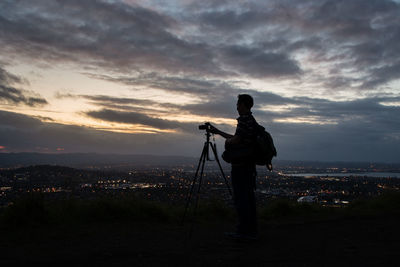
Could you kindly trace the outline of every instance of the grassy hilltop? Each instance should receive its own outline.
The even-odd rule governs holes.
[[[328,208],[313,204],[300,204],[286,200],[274,200],[267,205],[258,209],[259,217],[260,239],[251,243],[232,241],[224,238],[223,232],[233,230],[235,215],[232,207],[218,200],[201,201],[196,217],[188,216],[185,224],[181,225],[184,206],[172,206],[161,203],[145,201],[136,195],[127,195],[117,198],[100,198],[89,200],[46,200],[41,194],[33,194],[19,200],[11,206],[2,209],[0,215],[0,248],[1,254],[0,261],[1,267],[13,264],[39,264],[47,266],[71,265],[102,266],[239,266],[243,265],[258,266],[389,266],[392,260],[397,260],[399,255],[397,247],[400,241],[398,226],[400,215],[400,193],[388,193],[374,199],[358,201],[345,208]]]

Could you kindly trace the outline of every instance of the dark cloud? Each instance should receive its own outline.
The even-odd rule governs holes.
[[[269,77],[277,77],[291,75],[300,74],[301,70],[297,62],[289,58],[286,54],[265,52],[261,49],[238,46],[231,46],[223,49],[222,56],[223,63],[228,63],[228,65],[241,73],[260,78]]]
[[[32,107],[37,106],[42,106],[47,104],[47,101],[39,96],[35,96],[35,94],[31,92],[13,87],[12,84],[20,84],[25,82],[24,79],[10,73],[0,67],[0,103],[7,104],[22,104],[27,105]]]
[[[142,114],[146,117],[153,116],[164,116],[170,114],[174,114],[178,113],[182,106],[168,103],[162,103],[150,100],[142,99],[128,98],[124,98],[112,97],[104,95],[86,95],[58,94],[58,97],[64,98],[67,97],[74,99],[81,98],[88,100],[93,105],[99,107],[104,110],[111,110],[119,112],[128,112],[138,114]]]
[[[22,131],[29,131],[29,129],[33,129],[35,127],[41,127],[42,123],[39,119],[28,116],[22,114],[4,111],[0,109],[0,120],[1,124],[0,126],[2,130],[9,128],[12,129],[19,129]]]
[[[244,5],[234,2],[224,3],[217,8],[200,8],[196,5],[199,15],[195,17],[201,28],[215,33],[213,37],[232,43],[246,43],[245,49],[250,49],[252,45],[266,49],[264,54],[256,52],[258,60],[250,62],[245,60],[233,62],[234,66],[238,63],[243,65],[242,73],[254,72],[255,77],[262,77],[262,62],[266,63],[272,69],[271,73],[280,74],[295,74],[299,72],[301,66],[289,58],[300,50],[313,54],[312,60],[324,64],[329,63],[331,69],[351,70],[352,78],[340,73],[334,76],[319,77],[325,80],[322,84],[330,88],[346,90],[347,88],[368,90],[378,88],[400,77],[398,68],[400,57],[400,51],[397,47],[400,40],[400,23],[399,19],[400,6],[397,2],[389,0],[333,0],[298,2],[281,1],[250,2]],[[253,54],[249,53],[244,59],[248,59]],[[280,55],[271,59],[271,55]],[[274,68],[275,59],[278,65]],[[309,73],[303,70],[303,74]],[[246,68],[249,63],[250,67]]]
[[[180,129],[195,128],[193,123],[184,123],[176,121],[154,118],[142,113],[133,112],[119,111],[107,109],[103,109],[98,111],[90,111],[86,112],[87,116],[98,119],[111,122],[115,122],[129,124],[137,124],[149,126],[158,129],[175,129],[182,128]]]
[[[142,105],[147,106],[160,105],[160,103],[155,101],[144,99],[126,98],[122,98],[114,97],[103,95],[79,95],[76,97],[82,97],[89,100],[93,101],[95,103],[105,103],[123,105],[123,104],[136,105]]]
[[[376,0],[364,1],[359,0],[345,1],[342,0],[338,1],[326,0],[328,1],[315,1],[312,6],[314,10],[310,14],[304,21],[303,27],[315,30],[329,38],[332,45],[336,46],[336,50],[344,53],[343,58],[342,67],[350,69],[362,75],[357,82],[362,82],[361,89],[372,89],[386,84],[391,81],[398,79],[400,72],[398,66],[400,63],[400,52],[397,45],[400,41],[400,23],[399,19],[400,5],[393,1],[384,0],[380,1]],[[334,47],[327,46],[325,50],[335,51]],[[338,77],[332,78],[337,81]],[[336,52],[338,56],[340,52]]]
[[[264,13],[257,10],[246,10],[239,12],[236,10],[225,10],[211,10],[206,11],[199,16],[199,20],[204,24],[218,30],[223,31],[229,30],[230,31],[234,31],[252,28],[262,25],[271,21],[271,17]]]
[[[201,99],[208,98],[217,97],[221,95],[231,94],[232,90],[236,90],[238,88],[233,84],[220,80],[201,78],[195,78],[193,77],[161,75],[154,73],[143,74],[128,76],[120,76],[98,75],[87,73],[85,74],[89,77],[132,86],[133,89],[142,89],[143,87],[161,90],[169,93],[184,94],[190,95]]]
[[[42,106],[46,104],[48,103],[45,99],[38,97],[31,96],[26,96],[24,91],[11,87],[0,85],[0,101],[7,104],[24,104],[32,107],[35,106]]]
[[[371,77],[368,77],[366,80],[362,85],[364,88],[375,88],[390,81],[399,79],[400,71],[400,59],[396,64],[375,68],[371,70]]]
[[[219,67],[212,62],[212,52],[206,44],[200,44],[190,43],[170,33],[170,28],[175,26],[173,19],[153,11],[136,6],[130,6],[120,3],[109,3],[105,1],[93,1],[85,2],[74,0],[63,2],[50,2],[46,1],[22,2],[4,1],[0,7],[0,35],[3,45],[20,53],[36,58],[41,58],[45,60],[67,60],[104,66],[108,65],[114,69],[127,70],[134,68],[139,69],[148,69],[167,70],[173,72],[189,72],[222,73]]]
[[[356,0],[347,1],[345,0],[327,0],[325,1],[314,1],[312,5],[312,11],[307,18],[308,22],[307,26],[311,26],[313,28],[326,29],[336,36],[346,38],[352,38],[369,37],[373,35],[376,29],[374,29],[374,20],[380,17],[391,16],[395,15],[399,8],[398,4],[389,0],[368,0],[370,1]]]
[[[7,84],[7,85],[14,84],[20,84],[24,82],[24,80],[20,77],[12,74],[8,72],[0,66],[0,84],[4,85]]]

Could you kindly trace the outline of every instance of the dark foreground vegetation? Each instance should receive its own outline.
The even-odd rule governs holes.
[[[16,264],[50,266],[302,266],[398,266],[400,238],[399,224],[400,220],[400,193],[389,192],[377,198],[357,201],[345,208],[333,208],[323,207],[317,204],[302,204],[282,199],[277,199],[258,209],[260,234],[259,240],[252,242],[242,242],[226,239],[222,233],[233,230],[235,215],[231,206],[218,200],[200,201],[196,217],[188,216],[184,225],[181,224],[184,206],[171,206],[156,202],[143,201],[139,195],[128,195],[116,198],[106,197],[90,200],[46,200],[42,194],[29,194],[12,205],[0,211],[0,266],[10,266]]]

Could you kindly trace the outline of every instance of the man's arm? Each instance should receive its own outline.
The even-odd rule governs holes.
[[[225,138],[226,140],[226,144],[237,144],[241,142],[240,136],[236,135],[232,135],[222,131],[211,125],[210,132],[214,134],[218,134]]]
[[[220,135],[226,139],[229,139],[233,137],[233,135],[227,133],[219,130],[217,128],[215,132],[213,133],[218,134]]]
[[[234,136],[230,134],[229,134],[218,129],[212,125],[210,125],[210,131],[211,133],[220,135],[225,138],[228,139],[228,138],[232,138]]]

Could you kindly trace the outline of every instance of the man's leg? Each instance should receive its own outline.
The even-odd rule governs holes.
[[[255,166],[247,166],[245,170],[246,184],[245,189],[246,187],[246,196],[245,200],[246,206],[246,230],[248,234],[252,235],[256,235],[258,231],[257,230],[256,206],[255,191],[255,182],[256,176],[255,178],[256,173]]]
[[[256,211],[256,204],[254,192],[254,180],[255,170],[253,166],[232,166],[232,180],[234,199],[234,203],[237,211],[238,217],[238,225],[237,229],[238,233],[243,234],[248,234],[253,235],[257,234]]]

